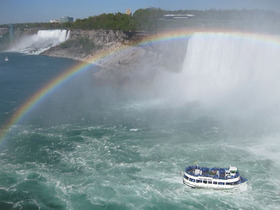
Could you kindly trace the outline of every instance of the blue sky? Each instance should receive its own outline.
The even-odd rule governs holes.
[[[132,12],[140,8],[144,8],[153,7],[170,10],[187,9],[195,9],[204,10],[213,8],[218,9],[258,9],[273,10],[280,13],[280,0],[0,0],[0,24],[36,22],[48,22],[52,19],[57,19],[61,17],[68,16],[74,17],[74,19],[79,18],[86,18],[90,16],[106,13],[125,12],[127,8],[131,8]]]

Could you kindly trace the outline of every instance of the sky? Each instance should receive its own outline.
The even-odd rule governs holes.
[[[80,19],[104,13],[108,13],[125,12],[128,7],[133,12],[140,8],[145,8],[154,7],[169,10],[175,10],[184,9],[182,10],[193,9],[203,10],[212,9],[256,9],[271,10],[280,13],[280,0],[0,0],[0,24],[21,23],[44,22],[48,22],[52,19],[56,19],[67,16],[73,17],[75,21],[78,17]]]

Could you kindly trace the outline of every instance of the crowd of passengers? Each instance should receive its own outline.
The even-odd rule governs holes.
[[[222,179],[227,179],[227,177],[225,175],[225,170],[227,169],[221,168],[210,168],[210,169],[206,167],[192,166],[190,166],[186,168],[186,172],[191,175],[194,176],[202,176],[215,178]],[[201,175],[197,175],[194,173],[195,169],[199,169],[203,172],[202,173]],[[231,179],[239,176],[239,172],[237,172],[235,176],[230,177]],[[217,172],[218,170],[218,174]]]

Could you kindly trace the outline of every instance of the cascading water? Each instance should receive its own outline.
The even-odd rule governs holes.
[[[30,36],[24,37],[17,42],[10,50],[10,51],[14,51],[24,53],[35,54],[39,54],[47,50],[51,47],[58,45],[63,42],[67,40],[70,36],[70,31],[64,30],[60,30],[56,29],[58,30],[40,30],[35,34]]]
[[[273,106],[280,101],[280,89],[278,79],[280,76],[280,64],[279,60],[280,50],[278,45],[271,42],[265,42],[256,35],[244,36],[234,36],[230,34],[222,33],[215,34],[205,33],[199,33],[192,36],[189,41],[186,56],[183,67],[183,77],[185,96],[189,101],[198,101],[208,106],[213,105],[220,108],[220,106],[235,108],[259,108]]]
[[[275,130],[258,129],[257,123],[251,115],[243,125],[242,129],[234,125],[244,121],[240,117],[235,122],[232,116],[222,118],[217,114],[226,112],[220,109],[210,109],[210,107],[228,107],[229,114],[239,104],[249,110],[258,107],[270,106],[272,111],[277,111],[278,94],[279,44],[260,40],[255,38],[238,38],[228,34],[211,34],[195,34],[190,38],[182,73],[165,72],[157,78],[155,97],[129,97],[113,85],[103,86],[98,83],[94,83],[92,79],[100,69],[83,71],[71,78],[29,110],[27,115],[13,126],[0,146],[0,209],[148,209],[152,208],[159,209],[279,209],[280,201],[279,197],[280,181],[279,125]],[[56,77],[77,63],[68,59],[53,58],[45,56],[23,56],[17,53],[9,53],[9,61],[0,66],[0,121],[5,123],[21,105],[31,95],[35,93],[52,78]],[[248,180],[247,187],[229,191],[196,190],[187,188],[182,182],[182,176],[179,172],[197,160],[201,166],[218,167],[236,166]],[[170,106],[178,102],[186,102],[185,97],[190,101],[199,101],[206,106],[193,107],[200,103],[195,103],[188,105]],[[258,122],[264,127],[263,119],[272,120],[266,115]],[[152,68],[154,62],[143,62]],[[135,96],[141,91],[135,91]],[[237,117],[243,116],[238,113]]]

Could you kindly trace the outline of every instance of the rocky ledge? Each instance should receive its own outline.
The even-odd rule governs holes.
[[[71,59],[88,62],[90,59],[98,53],[109,53],[117,50],[125,45],[129,45],[133,42],[142,38],[141,34],[137,33],[132,33],[120,31],[106,30],[70,30],[70,38],[65,42],[60,45],[53,47],[46,51],[42,53],[44,55],[56,57],[70,58]]]
[[[92,30],[90,31],[78,30],[70,31],[70,38],[64,43],[58,46],[53,47],[43,53],[43,55],[66,58],[87,62],[91,62],[97,54],[109,55],[100,60],[95,64],[101,66],[102,70],[95,74],[96,82],[104,84],[110,83],[111,84],[119,87],[144,86],[148,87],[154,84],[155,80],[167,72],[179,72],[182,68],[183,61],[185,57],[186,47],[187,43],[180,41],[165,42],[160,44],[147,44],[143,45],[139,44],[146,35],[142,33],[128,33],[121,31]]]

